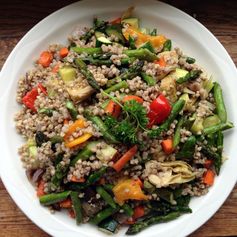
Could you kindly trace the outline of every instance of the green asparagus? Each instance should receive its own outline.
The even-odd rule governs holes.
[[[223,97],[222,92],[221,86],[216,82],[214,84],[214,96],[217,112],[218,115],[222,123],[225,123],[227,120],[227,114],[225,106]]]
[[[104,92],[108,93],[112,92],[117,91],[123,88],[125,89],[128,88],[128,83],[126,81],[122,81],[118,83],[114,85],[113,85],[110,87],[104,90]]]
[[[144,81],[150,86],[154,86],[156,84],[156,80],[151,76],[146,74],[147,73],[141,72],[141,76]]]
[[[173,140],[173,147],[175,147],[179,144],[180,140],[180,131],[182,127],[184,122],[184,118],[182,117],[181,117],[178,122],[177,126],[176,126],[174,135]]]
[[[137,234],[137,233],[154,224],[170,221],[175,219],[179,217],[182,214],[179,212],[172,212],[164,216],[154,216],[144,220],[140,222],[138,222],[130,226],[126,233],[128,235],[132,235]]]
[[[78,112],[74,105],[71,101],[67,101],[66,103],[66,107],[68,110],[73,120],[76,120],[77,118]]]
[[[229,129],[234,127],[233,123],[231,122],[228,122],[224,123],[219,123],[221,124],[211,126],[203,129],[203,134],[206,135],[218,132],[219,131],[221,131]]]
[[[74,210],[76,221],[77,224],[80,224],[82,221],[83,216],[82,215],[82,209],[81,202],[78,195],[79,195],[79,193],[74,191],[72,191],[70,195],[71,197],[73,210]]]
[[[130,57],[132,57],[142,60],[150,61],[153,62],[153,61],[158,59],[157,55],[149,51],[148,49],[144,48],[145,49],[140,49],[128,50],[124,50],[123,53]]]
[[[80,70],[83,75],[86,79],[90,86],[94,89],[98,91],[100,90],[100,87],[95,79],[93,75],[87,68],[87,66],[81,59],[77,58],[76,60],[75,58],[75,63],[76,65]]]
[[[103,187],[99,186],[97,186],[96,189],[97,193],[103,198],[105,202],[113,208],[116,208],[116,204],[112,197]]]
[[[44,205],[51,205],[62,201],[66,199],[70,195],[71,191],[63,191],[65,192],[57,193],[53,193],[44,195],[39,198],[41,204]]]
[[[110,207],[108,207],[104,209],[103,210],[96,214],[96,216],[91,219],[90,220],[91,223],[97,225],[102,221],[112,215],[116,213],[119,209],[118,207],[114,208]]]
[[[115,138],[113,134],[110,133],[107,127],[101,119],[100,117],[96,116],[92,116],[88,114],[86,115],[87,119],[91,120],[98,128],[99,130],[103,135],[103,136],[108,142],[113,143],[118,143],[117,139]]]

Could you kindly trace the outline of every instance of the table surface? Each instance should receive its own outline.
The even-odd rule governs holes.
[[[13,48],[17,43],[26,33],[30,29],[43,18],[58,9],[74,1],[73,0],[61,1],[54,0],[46,1],[39,1],[25,0],[23,5],[21,0],[1,0],[0,17],[0,47],[1,51],[0,58],[0,69]],[[176,7],[195,17],[213,33],[228,51],[237,66],[237,1],[233,0],[225,1],[217,0],[219,1],[209,0],[204,1],[196,0],[170,0],[166,2]],[[7,192],[3,184],[0,179],[0,237],[9,236],[14,237],[18,236],[39,237],[44,237],[49,236],[29,220],[14,203]],[[191,237],[216,236],[237,236],[237,185],[224,204],[214,216],[204,225],[192,234]]]

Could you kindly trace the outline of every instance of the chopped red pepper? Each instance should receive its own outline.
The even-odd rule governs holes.
[[[148,127],[152,127],[152,125],[157,124],[159,124],[163,122],[169,115],[171,111],[171,106],[169,103],[169,102],[164,95],[160,94],[156,99],[151,102],[150,106],[150,110],[148,114],[149,122]]]
[[[26,93],[26,94],[22,99],[22,101],[26,106],[27,107],[32,110],[32,111],[37,112],[35,107],[34,104],[37,97],[39,95],[38,90],[39,88],[42,93],[47,94],[46,88],[41,85],[43,84],[38,84],[38,86],[33,88],[33,89]]]

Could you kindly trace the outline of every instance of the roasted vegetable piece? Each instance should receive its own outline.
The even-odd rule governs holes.
[[[135,180],[131,179],[127,179],[127,180],[120,181],[119,183],[114,186],[113,191],[116,201],[119,205],[123,205],[125,201],[130,199],[135,200],[148,200],[148,198],[142,191],[140,186]]]

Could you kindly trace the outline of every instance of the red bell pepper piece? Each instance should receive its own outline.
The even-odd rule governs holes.
[[[37,97],[39,95],[38,90],[39,88],[42,93],[47,94],[47,92],[45,86],[44,88],[42,84],[38,84],[38,86],[33,88],[33,89],[26,93],[26,94],[22,99],[22,101],[26,106],[27,107],[32,110],[32,111],[37,112],[35,107],[34,104]]]
[[[160,94],[156,99],[151,102],[150,106],[150,110],[148,114],[149,122],[148,127],[152,127],[152,125],[157,124],[159,124],[163,122],[169,115],[171,111],[171,106],[169,103],[169,102],[164,95]]]

